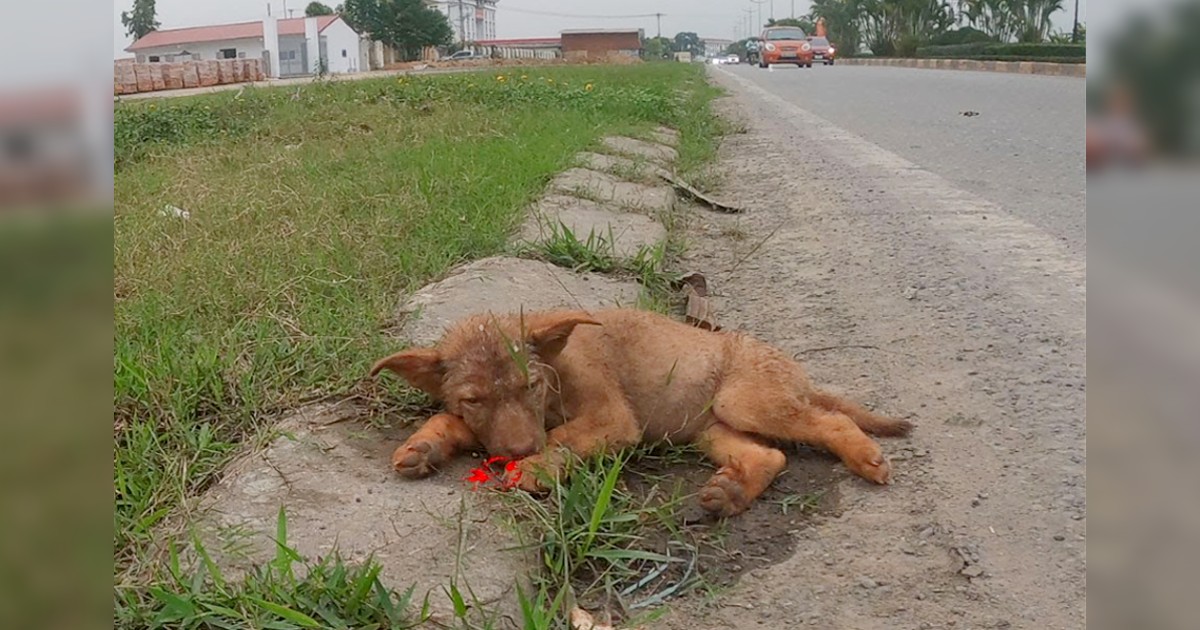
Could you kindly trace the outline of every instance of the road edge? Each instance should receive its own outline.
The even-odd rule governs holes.
[[[915,58],[839,58],[836,63],[844,65],[884,66],[931,69],[982,71],[1055,76],[1064,76],[1086,78],[1086,63],[1077,64],[1025,61],[1005,61],[987,60]]]

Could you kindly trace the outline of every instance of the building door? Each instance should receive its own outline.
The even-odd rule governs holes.
[[[304,46],[293,48],[280,49],[280,72],[281,76],[295,76],[308,74]]]

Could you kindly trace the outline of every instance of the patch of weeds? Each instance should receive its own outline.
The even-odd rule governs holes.
[[[193,566],[184,566],[177,549],[172,545],[169,561],[161,580],[142,589],[117,591],[115,625],[119,628],[161,628],[184,629],[233,628],[393,628],[415,628],[430,619],[428,596],[415,611],[413,587],[400,594],[385,586],[378,577],[382,568],[373,558],[360,565],[347,565],[337,553],[313,562],[304,560],[287,542],[287,516],[281,508],[277,521],[276,554],[271,562],[254,568],[242,579],[234,580],[225,576],[197,538],[192,545],[196,559]]]
[[[562,618],[576,605],[590,611],[603,610],[620,619],[654,608],[673,596],[684,594],[701,582],[697,567],[700,551],[682,525],[679,507],[686,498],[679,487],[639,498],[629,491],[621,477],[634,451],[627,450],[620,453],[571,460],[563,480],[554,484],[547,497],[541,500],[522,492],[502,496],[510,502],[523,525],[517,533],[533,539],[522,541],[538,554],[542,569],[534,584],[544,593],[543,602],[552,602],[549,612]]]
[[[615,254],[615,236],[610,225],[606,234],[591,231],[582,239],[568,226],[560,221],[545,226],[549,231],[549,235],[536,244],[525,248],[525,253],[532,254],[550,263],[579,272],[588,271],[603,273],[611,273],[619,270],[622,266]]]

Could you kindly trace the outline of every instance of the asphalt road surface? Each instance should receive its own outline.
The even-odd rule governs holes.
[[[895,68],[871,66],[814,66],[811,70],[779,65],[767,71],[751,65],[721,66],[726,70],[840,127],[947,179],[954,185],[1003,207],[1006,211],[1050,233],[1079,255],[1083,255],[1086,181],[1084,163],[1085,81],[1078,78],[961,71]]]
[[[725,66],[710,68],[710,76],[730,93],[717,105],[745,131],[727,136],[719,155],[720,196],[746,208],[744,215],[699,214],[684,266],[706,273],[717,296],[717,322],[753,334],[802,359],[816,380],[892,415],[911,418],[917,427],[909,440],[880,440],[892,460],[894,485],[880,488],[848,476],[837,484],[841,512],[799,532],[794,556],[748,575],[710,608],[674,610],[669,628],[1006,628],[1071,629],[1084,627],[1085,547],[1085,188],[1083,154],[1084,80],[957,71],[842,66],[768,70]]]

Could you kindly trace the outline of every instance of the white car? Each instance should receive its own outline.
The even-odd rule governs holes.
[[[732,64],[736,64],[740,63],[740,59],[738,55],[727,55],[725,63]]]

